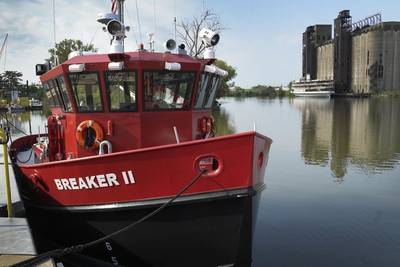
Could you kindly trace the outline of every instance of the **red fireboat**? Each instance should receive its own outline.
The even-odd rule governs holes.
[[[13,141],[10,152],[19,191],[38,253],[89,241],[112,233],[139,219],[148,212],[175,198],[171,205],[171,214],[167,208],[159,213],[178,224],[189,219],[179,209],[195,213],[197,218],[216,211],[233,212],[229,200],[238,203],[239,199],[257,195],[264,187],[264,173],[272,139],[254,131],[216,137],[212,109],[220,80],[227,72],[214,66],[214,47],[219,41],[219,34],[207,29],[201,31],[201,38],[206,47],[204,58],[198,59],[185,54],[183,45],[179,49],[179,53],[173,53],[176,44],[172,39],[167,42],[168,52],[161,53],[145,50],[142,46],[136,52],[125,52],[123,46],[126,28],[119,14],[108,14],[99,18],[112,36],[110,54],[86,54],[79,52],[71,53],[68,60],[54,68],[45,63],[37,65],[36,70],[46,91],[52,114],[48,118],[46,134],[26,136]],[[130,249],[135,238],[133,234],[113,237],[103,244],[106,252],[113,246],[113,253],[121,254],[118,263],[123,263],[122,254]],[[92,247],[82,252],[113,263],[117,260]],[[229,221],[217,223],[223,236],[229,236],[224,231]],[[197,229],[187,233],[188,237],[201,233]],[[150,228],[157,228],[157,223],[153,222]],[[192,184],[187,185],[194,177],[198,177]],[[152,238],[151,231],[146,238]],[[120,10],[123,1],[119,1]]]

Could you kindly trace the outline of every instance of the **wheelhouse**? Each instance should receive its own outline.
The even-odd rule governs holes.
[[[107,54],[78,56],[72,58],[41,76],[42,81],[52,113],[48,120],[48,129],[50,160],[70,159],[94,155],[98,154],[98,141],[107,140],[111,145],[114,152],[206,138],[208,127],[212,120],[211,111],[221,77],[225,72],[212,65],[212,60],[200,60],[184,55],[139,51],[125,54],[116,62],[111,60]]]

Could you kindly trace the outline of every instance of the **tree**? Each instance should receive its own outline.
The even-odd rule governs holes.
[[[5,95],[10,96],[10,92],[13,90],[19,90],[21,86],[23,73],[16,71],[4,71],[6,72],[0,74],[0,87],[2,97],[7,96]]]
[[[0,74],[0,80],[3,81],[5,89],[10,89],[17,88],[22,82],[22,78],[23,74],[21,72],[17,71],[5,71],[5,72]]]
[[[275,96],[275,91],[274,87],[265,85],[258,85],[254,86],[249,89],[251,94],[254,96],[267,96],[272,97],[270,96]]]
[[[220,89],[219,87],[217,98],[228,95],[230,87],[234,86],[234,82],[231,80],[234,79],[237,75],[237,73],[235,68],[227,64],[225,61],[221,60],[216,60],[214,63],[216,66],[228,72],[227,76],[221,78],[220,85]]]
[[[45,96],[45,92],[43,86],[39,84],[32,83],[27,86],[27,84],[24,84],[20,89],[20,96],[31,98],[41,99]]]
[[[199,57],[204,51],[205,47],[203,43],[199,39],[199,33],[202,28],[208,28],[214,31],[219,32],[225,29],[222,27],[218,17],[212,10],[206,10],[198,17],[193,17],[192,21],[186,20],[181,21],[177,26],[177,33],[180,38],[184,43],[189,54],[194,57]]]
[[[95,48],[93,44],[83,44],[82,41],[78,40],[70,39],[65,39],[60,42],[56,43],[56,47],[48,50],[50,54],[50,59],[52,62],[56,62],[55,59],[56,54],[58,58],[58,63],[60,64],[64,62],[68,59],[68,55],[73,51],[82,51],[97,52],[97,48]]]

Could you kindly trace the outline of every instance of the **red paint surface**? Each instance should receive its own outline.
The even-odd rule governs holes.
[[[135,70],[137,74],[137,112],[111,112],[106,94],[105,72],[110,61],[107,54],[74,57],[41,76],[42,83],[63,74],[68,95],[72,105],[72,112],[64,112],[59,108],[52,108],[53,115],[48,118],[49,132],[49,158],[51,162],[18,166],[23,175],[17,179],[27,179],[36,189],[29,193],[29,199],[35,204],[68,206],[104,204],[148,200],[174,196],[194,177],[198,174],[200,168],[213,169],[207,162],[199,163],[199,159],[211,156],[218,160],[219,168],[201,178],[185,193],[186,195],[262,186],[264,177],[265,163],[268,156],[271,140],[254,132],[230,135],[203,140],[204,132],[199,125],[200,120],[211,122],[211,109],[193,109],[198,88],[200,75],[204,69],[205,64],[211,64],[211,60],[199,60],[188,56],[165,53],[134,52],[124,54],[124,70]],[[142,79],[144,70],[164,70],[165,62],[177,62],[181,64],[181,71],[195,73],[189,105],[182,110],[143,111]],[[85,63],[85,72],[97,72],[102,98],[103,112],[78,112],[68,74],[68,65]],[[75,133],[79,124],[86,120],[95,120],[103,130],[105,139],[112,143],[113,153],[99,156],[97,149],[89,149],[78,146]],[[59,190],[54,179],[68,179],[79,182],[79,178],[115,173],[119,185],[107,187],[87,189]],[[12,154],[35,144],[35,136],[27,136],[14,141],[12,145]],[[136,183],[125,185],[122,174],[123,171],[132,171]],[[176,145],[176,137],[174,133],[175,126],[181,143]],[[210,122],[206,127],[210,128]]]
[[[187,195],[233,189],[246,188],[258,185],[263,182],[265,165],[259,170],[257,161],[253,161],[253,154],[258,156],[258,150],[267,154],[272,140],[252,132],[176,144],[129,151],[99,156],[32,165],[20,165],[21,171],[34,184],[39,178],[45,186],[38,186],[38,190],[31,197],[32,201],[37,203],[59,205],[84,205],[136,201],[173,196],[197,174],[194,165],[197,158],[213,154],[224,164],[222,170],[216,175],[209,177],[205,175],[194,184],[185,194]],[[118,175],[119,186],[90,189],[72,190],[58,190],[53,179],[68,178],[75,178],[101,174],[114,173]],[[129,170],[133,172],[135,179],[135,184],[124,185],[121,172]],[[13,144],[12,150],[27,141],[30,137],[23,137]]]
[[[60,75],[64,76],[69,98],[74,99],[69,78],[68,65],[85,63],[85,72],[99,72],[99,84],[101,88],[104,112],[78,113],[75,101],[72,101],[72,112],[64,113],[58,108],[52,108],[53,115],[60,115],[64,118],[60,122],[64,128],[64,135],[60,136],[65,144],[64,158],[71,156],[75,158],[96,155],[96,151],[84,149],[78,145],[75,136],[76,129],[83,120],[94,120],[102,126],[104,133],[107,133],[110,120],[113,126],[113,134],[104,138],[112,143],[115,152],[158,145],[170,144],[175,142],[173,127],[177,128],[180,140],[185,141],[196,139],[200,135],[197,118],[211,115],[211,109],[195,110],[190,109],[175,111],[144,111],[142,97],[142,70],[164,70],[165,62],[177,62],[181,64],[181,71],[189,71],[196,72],[190,101],[193,105],[198,85],[199,74],[204,68],[205,64],[211,64],[211,60],[200,60],[184,55],[165,53],[153,53],[141,51],[125,53],[124,70],[137,70],[138,112],[110,112],[108,108],[109,104],[106,95],[106,86],[104,72],[108,70],[109,59],[107,54],[100,54],[74,57],[39,77],[43,83]]]

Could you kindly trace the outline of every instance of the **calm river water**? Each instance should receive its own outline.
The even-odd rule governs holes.
[[[340,99],[265,99],[249,98],[245,99],[223,98],[221,110],[215,113],[219,134],[251,130],[255,124],[258,131],[272,138],[273,142],[265,177],[267,188],[262,193],[254,234],[252,249],[252,266],[400,266],[400,98]],[[38,131],[37,125],[45,121],[45,117],[39,112],[13,117],[14,122],[28,132],[28,120],[31,115],[33,133]]]
[[[223,99],[220,117],[229,122],[223,128],[236,132],[252,129],[255,121],[257,130],[273,139],[266,175],[267,190],[263,191],[254,235],[253,252],[253,266],[400,266],[400,98],[342,99],[310,99],[306,98],[284,99],[230,99]]]

